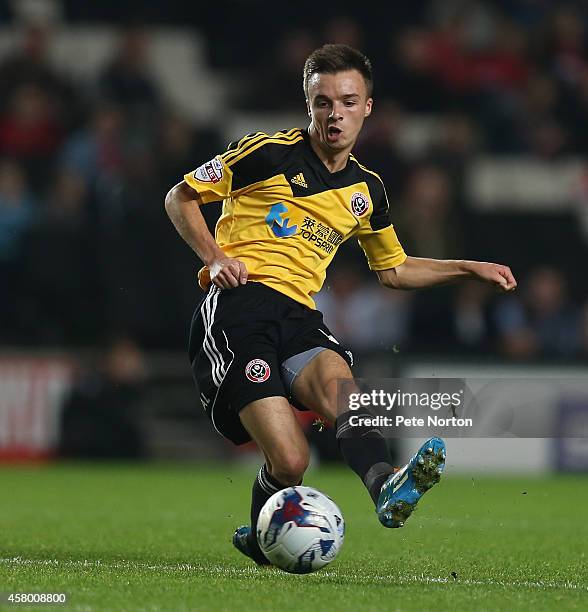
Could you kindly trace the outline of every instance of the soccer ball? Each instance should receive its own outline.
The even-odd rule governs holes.
[[[343,543],[344,537],[344,522],[342,514],[337,506],[328,496],[313,488],[305,486],[294,486],[279,491],[270,497],[262,509],[257,524],[257,537],[260,548],[270,562],[280,568],[290,573],[305,574],[318,570],[332,561],[337,555]]]

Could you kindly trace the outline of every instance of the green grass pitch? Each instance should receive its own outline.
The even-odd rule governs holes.
[[[122,465],[86,465],[0,469],[0,592],[66,592],[70,600],[59,609],[80,610],[513,610],[588,609],[588,478],[564,476],[506,478],[454,476],[449,468],[441,483],[423,498],[416,513],[401,530],[386,530],[380,526],[358,478],[342,466],[310,471],[305,482],[330,494],[343,510],[347,528],[345,544],[338,558],[327,568],[308,576],[289,575],[273,568],[256,568],[232,548],[230,540],[234,527],[247,521],[249,493],[255,470],[214,466]],[[25,606],[14,604],[4,609],[24,610]]]

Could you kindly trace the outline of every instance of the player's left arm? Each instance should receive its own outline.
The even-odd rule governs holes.
[[[489,283],[506,292],[515,290],[517,283],[509,267],[505,265],[494,263],[464,260],[441,260],[407,256],[403,263],[391,268],[376,271],[381,284],[387,287],[397,289],[414,289],[423,288],[446,284],[466,279],[473,279]]]
[[[381,284],[387,287],[397,289],[417,289],[447,284],[466,279],[474,279],[489,283],[504,291],[511,291],[516,288],[517,282],[508,266],[494,263],[464,260],[442,260],[407,256],[396,234],[391,218],[389,202],[381,179],[375,175],[378,180],[371,180],[372,196],[374,200],[372,214],[359,219],[358,240],[367,257],[370,269],[376,272]]]

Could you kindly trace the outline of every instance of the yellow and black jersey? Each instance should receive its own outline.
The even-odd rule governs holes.
[[[314,309],[313,294],[319,291],[325,279],[326,271],[340,244],[353,236],[357,237],[372,270],[392,268],[404,262],[406,256],[393,228],[386,192],[379,176],[363,166],[351,155],[344,169],[331,174],[310,146],[308,131],[296,128],[271,135],[261,133],[252,134],[229,146],[228,150],[184,176],[186,182],[199,193],[203,203],[223,200],[223,210],[216,227],[216,241],[227,256],[240,259],[247,267],[250,280],[260,282]],[[205,289],[210,283],[209,271],[204,267],[199,274],[200,285]]]

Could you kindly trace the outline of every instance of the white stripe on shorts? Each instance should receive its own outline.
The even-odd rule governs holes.
[[[226,371],[224,361],[222,355],[218,350],[212,334],[212,328],[220,289],[213,286],[210,290],[201,307],[201,312],[205,329],[205,334],[203,344],[203,349],[211,364],[212,368],[212,376],[213,382],[218,389]]]

